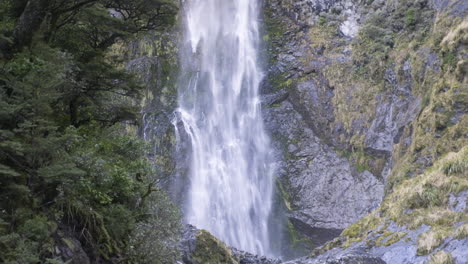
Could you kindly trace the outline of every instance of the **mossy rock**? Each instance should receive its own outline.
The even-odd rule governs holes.
[[[405,232],[398,232],[396,233],[395,233],[387,240],[382,244],[385,246],[389,246],[393,244],[398,242],[408,234]]]
[[[196,248],[191,257],[194,263],[195,264],[240,264],[234,257],[231,250],[224,243],[213,236],[206,230],[198,230],[197,233]]]

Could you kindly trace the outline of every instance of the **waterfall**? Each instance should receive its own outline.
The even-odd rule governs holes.
[[[190,186],[187,194],[185,214],[187,222],[201,228],[206,229],[231,246],[257,254],[271,254],[269,246],[268,221],[272,205],[273,179],[273,169],[270,161],[271,152],[269,139],[264,129],[259,96],[259,85],[263,77],[258,61],[259,33],[258,15],[259,11],[259,4],[257,0],[186,0],[183,5],[183,12],[185,24],[185,45],[182,49],[182,60],[181,81],[179,89],[179,106],[177,113],[180,123],[179,130],[183,129],[188,138],[191,151],[191,161],[189,170]]]

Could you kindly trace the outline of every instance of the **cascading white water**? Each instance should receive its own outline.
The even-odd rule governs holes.
[[[259,95],[259,85],[263,76],[258,63],[259,30],[258,19],[259,3],[255,0],[185,0],[184,7],[187,48],[183,53],[178,115],[191,144],[190,187],[187,195],[186,216],[187,222],[208,230],[231,246],[257,254],[270,254],[268,231],[268,220],[272,206],[273,170],[269,161],[270,153],[269,140],[264,130],[261,114]]]

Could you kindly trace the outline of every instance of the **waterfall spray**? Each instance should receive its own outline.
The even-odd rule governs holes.
[[[258,61],[259,33],[258,17],[259,5],[256,0],[189,0],[184,3],[184,12],[186,24],[185,39],[186,43],[182,58],[182,79],[179,92],[179,102],[178,115],[191,144],[190,185],[186,203],[186,222],[208,230],[231,246],[258,254],[270,254],[268,231],[268,221],[272,205],[273,179],[273,169],[270,163],[271,150],[268,137],[264,130],[259,97],[259,85],[263,77]]]

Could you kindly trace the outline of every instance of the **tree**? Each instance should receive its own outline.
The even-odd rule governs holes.
[[[21,0],[15,4],[16,9],[22,9],[14,30],[5,35],[11,36],[10,42],[4,39],[0,41],[1,58],[10,58],[14,53],[31,44],[33,38],[40,28],[44,28],[44,39],[49,40],[59,33],[59,29],[67,25],[73,25],[88,26],[89,37],[94,39],[93,48],[102,50],[108,48],[119,39],[125,39],[133,34],[145,31],[158,30],[174,23],[177,10],[177,6],[174,1],[166,0],[136,0],[132,1],[120,0],[30,0],[26,2]],[[3,0],[10,3],[11,0]],[[101,22],[104,26],[99,25]]]
[[[175,262],[179,217],[178,212],[158,185],[159,178],[146,155],[148,150],[147,144],[125,129],[130,124],[138,124],[140,118],[138,102],[142,86],[134,76],[117,68],[106,55],[107,49],[117,41],[129,39],[152,30],[162,30],[174,22],[177,9],[173,2],[161,0],[112,1],[108,0],[1,0],[0,5],[0,48],[1,52],[0,85],[0,263],[28,263],[66,261],[54,248],[63,246],[64,232],[82,244],[91,259],[130,263],[146,258],[149,263]]]

